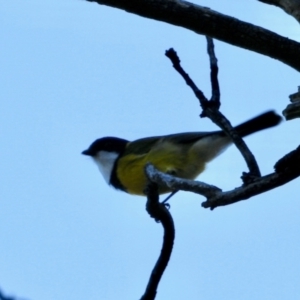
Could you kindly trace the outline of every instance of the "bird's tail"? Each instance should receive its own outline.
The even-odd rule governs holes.
[[[261,130],[265,129],[278,125],[282,120],[281,116],[280,116],[273,111],[268,111],[241,124],[235,127],[235,129],[241,137],[244,137],[251,134]]]

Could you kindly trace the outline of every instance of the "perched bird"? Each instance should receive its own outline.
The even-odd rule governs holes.
[[[225,150],[232,142],[230,138],[222,131],[214,131],[212,132],[196,132],[180,133],[162,136],[148,137],[136,140],[131,142],[127,140],[115,137],[106,137],[95,140],[82,154],[89,156],[94,160],[107,183],[111,185],[115,188],[126,192],[130,194],[140,195],[144,195],[144,190],[147,184],[147,180],[144,169],[145,166],[148,162],[154,165],[160,171],[185,179],[195,179],[198,175],[204,171],[206,163],[212,160]],[[269,111],[258,116],[235,127],[235,129],[240,136],[244,137],[258,131],[278,125],[283,119],[273,111]],[[159,194],[173,192],[168,188],[163,186],[159,186]]]

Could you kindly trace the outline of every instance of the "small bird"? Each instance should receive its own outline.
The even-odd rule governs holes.
[[[214,131],[212,132],[191,132],[142,138],[131,142],[125,139],[114,137],[106,137],[95,140],[82,154],[89,156],[94,160],[107,183],[117,189],[136,195],[143,195],[147,184],[147,178],[145,174],[144,168],[147,163],[151,163],[160,171],[185,179],[195,179],[198,175],[204,171],[206,164],[224,151],[228,146],[232,144],[231,138],[226,135],[223,131]],[[269,111],[258,116],[235,127],[235,129],[240,136],[244,137],[258,131],[278,125],[283,119],[273,111]],[[176,193],[165,186],[159,186],[158,190],[160,194],[171,192]]]

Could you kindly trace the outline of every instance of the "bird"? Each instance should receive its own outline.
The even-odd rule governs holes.
[[[116,137],[104,137],[95,140],[82,154],[91,157],[98,167],[104,178],[107,183],[116,189],[126,192],[133,195],[140,195],[145,196],[145,191],[148,181],[145,172],[145,166],[148,162],[160,171],[180,178],[193,180],[205,170],[205,165],[223,152],[226,148],[232,144],[231,138],[223,131],[213,131],[211,132],[193,132],[179,133],[161,136],[156,136],[143,138],[132,141]],[[282,118],[273,111],[268,111],[233,128],[242,138],[258,131],[266,129],[277,125],[281,122]],[[165,186],[159,184],[158,191],[159,195],[171,192],[173,194],[177,192]]]

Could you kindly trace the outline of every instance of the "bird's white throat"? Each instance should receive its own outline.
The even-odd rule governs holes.
[[[103,151],[99,151],[96,156],[93,157],[93,159],[97,165],[106,182],[109,184],[110,182],[111,175],[114,165],[115,162],[119,155],[118,153],[114,152]]]

